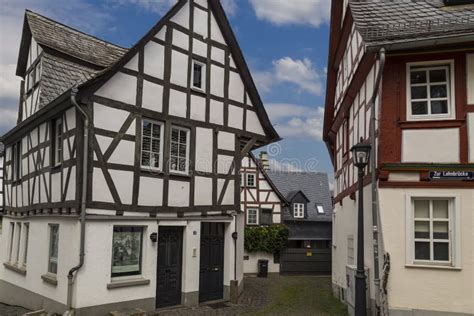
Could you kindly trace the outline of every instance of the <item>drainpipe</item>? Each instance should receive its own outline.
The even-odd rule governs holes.
[[[81,205],[80,222],[81,226],[80,237],[80,244],[79,263],[75,267],[71,268],[68,274],[67,303],[67,307],[68,311],[72,311],[72,302],[74,278],[74,273],[78,271],[84,265],[85,247],[85,233],[86,211],[87,183],[88,150],[89,136],[89,122],[90,122],[88,114],[83,110],[77,102],[76,98],[78,91],[77,86],[72,88],[70,100],[84,118],[84,130],[83,149],[82,180]]]
[[[376,294],[376,307],[378,308],[380,301],[379,293],[380,289],[379,256],[379,229],[378,220],[379,216],[378,201],[378,193],[377,176],[376,172],[377,168],[376,143],[376,130],[377,122],[375,104],[381,81],[385,64],[385,48],[382,47],[379,52],[379,69],[373,91],[372,97],[370,101],[371,107],[371,123],[370,127],[371,149],[371,171],[372,203],[373,245],[374,267],[374,279]],[[380,314],[378,310],[376,314]]]

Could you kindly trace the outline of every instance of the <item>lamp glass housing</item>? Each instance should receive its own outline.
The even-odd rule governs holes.
[[[364,168],[368,163],[370,158],[371,147],[369,144],[359,143],[352,147],[351,151],[353,154],[353,158],[355,166]]]

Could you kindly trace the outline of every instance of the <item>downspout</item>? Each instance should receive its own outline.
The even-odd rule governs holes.
[[[379,69],[373,91],[372,97],[370,101],[371,107],[371,123],[370,127],[371,149],[371,171],[372,207],[373,241],[374,272],[374,279],[376,295],[376,308],[379,309],[380,303],[380,298],[379,294],[380,288],[379,255],[379,227],[378,222],[379,218],[378,199],[377,171],[376,140],[376,133],[377,123],[375,103],[378,93],[385,65],[385,48],[382,47],[379,51]],[[380,313],[377,310],[377,315]]]
[[[74,273],[78,271],[84,265],[85,247],[85,234],[86,212],[87,183],[87,177],[89,132],[89,116],[80,106],[77,102],[76,98],[78,91],[77,86],[72,88],[70,100],[84,118],[84,130],[82,166],[82,189],[81,196],[80,231],[80,242],[79,263],[75,267],[71,268],[68,274],[67,303],[68,312],[72,310],[72,302],[74,277]]]

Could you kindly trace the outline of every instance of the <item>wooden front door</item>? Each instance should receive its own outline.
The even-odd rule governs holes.
[[[181,291],[182,269],[182,245],[183,229],[180,227],[160,227],[158,237],[157,266],[157,279],[156,302],[156,307],[159,308],[178,305],[181,304]]]
[[[201,302],[222,299],[223,297],[224,248],[224,223],[202,223],[201,226],[200,273],[199,300]]]

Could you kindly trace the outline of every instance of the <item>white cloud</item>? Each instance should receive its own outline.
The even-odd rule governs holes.
[[[250,0],[258,19],[265,20],[277,25],[285,25],[292,24],[309,25],[314,27],[318,27],[324,23],[328,23],[330,19],[330,15],[331,1],[327,0],[300,0],[296,1],[284,0]]]
[[[283,58],[273,61],[271,71],[255,72],[253,77],[260,91],[266,93],[270,91],[273,86],[283,83],[289,83],[297,87],[299,93],[304,92],[319,96],[321,96],[323,91],[322,77],[308,58],[300,59],[293,59],[290,57],[283,57]]]
[[[267,104],[266,109],[271,120],[280,136],[288,138],[291,137],[309,137],[317,140],[321,140],[322,136],[324,121],[324,107],[310,107],[292,104]]]
[[[161,14],[165,13],[169,9],[178,1],[176,0],[107,0],[107,3],[113,7],[117,7],[130,5],[134,5],[139,7],[144,10]],[[227,14],[231,16],[235,14],[237,9],[237,5],[236,0],[221,0],[222,5]]]

